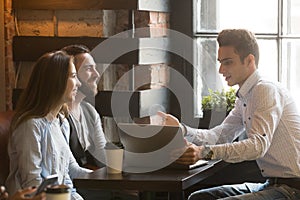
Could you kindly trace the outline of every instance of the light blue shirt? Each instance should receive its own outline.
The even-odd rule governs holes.
[[[69,132],[69,127],[66,119],[61,120],[57,118],[50,122],[47,118],[37,118],[35,119],[30,119],[19,125],[13,133],[8,145],[8,149],[10,160],[10,173],[6,183],[10,194],[14,194],[18,189],[27,187],[40,185],[43,179],[49,175],[58,174],[58,183],[62,183],[68,186],[73,189],[73,184],[71,178],[85,174],[92,171],[79,167],[70,150],[64,134]],[[71,196],[74,199],[78,199],[78,195],[74,189]]]

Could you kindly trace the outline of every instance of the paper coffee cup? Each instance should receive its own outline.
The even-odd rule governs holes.
[[[68,186],[64,185],[55,185],[57,186],[48,187],[46,190],[46,199],[49,200],[71,200],[71,190]]]
[[[107,149],[105,150],[106,154],[106,163],[107,173],[112,174],[117,174],[122,172],[123,162],[123,156],[124,150],[122,149]]]

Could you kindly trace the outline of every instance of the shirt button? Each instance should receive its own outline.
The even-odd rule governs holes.
[[[251,117],[248,117],[248,120],[251,120]]]
[[[243,106],[246,107],[246,103],[244,103]]]
[[[262,168],[261,172],[264,173],[264,170]]]

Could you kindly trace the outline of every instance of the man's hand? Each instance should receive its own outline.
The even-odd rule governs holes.
[[[177,163],[182,164],[188,165],[196,163],[198,160],[202,159],[202,150],[205,148],[202,146],[196,146],[195,144],[189,143],[186,148],[185,152],[176,160]]]
[[[177,126],[180,126],[180,123],[178,119],[174,116],[173,115],[164,113],[164,112],[159,111],[158,110],[157,115],[161,117],[161,125]]]

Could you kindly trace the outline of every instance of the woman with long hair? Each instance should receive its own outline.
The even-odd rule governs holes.
[[[72,178],[92,171],[79,167],[70,150],[66,138],[69,138],[69,127],[66,118],[68,114],[66,103],[74,101],[78,88],[81,84],[77,78],[76,68],[73,63],[73,57],[68,55],[63,51],[57,51],[55,52],[47,53],[39,58],[34,67],[26,89],[23,92],[18,102],[16,110],[11,127],[12,132],[9,141],[10,173],[6,183],[10,194],[15,193],[18,189],[40,185],[47,176],[54,174],[58,174],[58,183],[67,185],[73,189]],[[71,195],[72,199],[82,199],[74,188]]]

